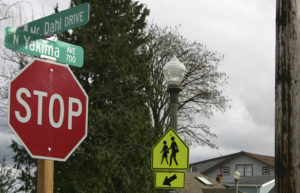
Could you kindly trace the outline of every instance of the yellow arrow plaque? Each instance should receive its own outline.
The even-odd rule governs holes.
[[[153,170],[187,170],[189,167],[189,148],[185,143],[178,135],[174,129],[170,128],[159,140],[153,147],[152,150],[152,156],[151,166]]]
[[[184,188],[185,184],[185,173],[183,172],[155,172],[155,188],[160,189],[180,189]]]

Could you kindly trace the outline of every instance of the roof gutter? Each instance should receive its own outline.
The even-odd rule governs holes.
[[[257,184],[237,184],[240,186],[253,187],[260,187],[263,185]],[[235,184],[225,184],[225,186],[231,187],[235,187]]]
[[[275,180],[275,179],[272,180],[263,184],[262,187],[266,186],[276,181]]]
[[[263,184],[240,184],[239,182],[239,186],[254,187],[264,187],[271,184],[272,183],[274,183],[275,179],[271,180]],[[232,187],[236,186],[234,185],[236,184],[225,184],[225,186]]]

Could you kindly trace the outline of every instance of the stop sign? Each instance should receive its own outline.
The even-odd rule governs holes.
[[[27,66],[10,82],[9,103],[9,112],[8,121],[10,126],[20,139],[29,153],[34,158],[45,159],[49,159],[61,161],[65,161],[79,145],[87,135],[88,97],[68,66],[52,62],[40,60],[36,60]]]

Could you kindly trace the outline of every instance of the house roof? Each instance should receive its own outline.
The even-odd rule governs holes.
[[[177,193],[236,193],[234,189],[226,189],[223,185],[219,184],[216,180],[202,174],[198,172],[186,172],[185,184],[185,188],[177,191],[179,192]],[[211,184],[212,185],[207,185],[198,180],[197,177],[202,177],[209,181]],[[239,191],[239,193],[244,193],[243,191]]]
[[[261,186],[265,184],[270,183],[273,181],[274,181],[274,176],[247,176],[245,177],[240,177],[239,181],[238,179],[239,186]],[[235,183],[233,182],[231,183],[227,183],[226,186],[235,186]]]
[[[257,154],[256,154],[243,151],[236,153],[211,159],[206,160],[190,164],[190,166],[192,166],[200,164],[207,162],[216,160],[220,160],[220,162],[211,167],[206,169],[207,170],[202,171],[203,174],[205,174],[214,169],[225,164],[227,162],[241,155],[246,155],[262,162],[273,168],[275,167],[275,161],[273,156],[269,156]]]
[[[186,172],[185,183],[185,188],[178,191],[180,193],[205,193],[201,190],[206,189],[225,189],[225,187],[220,184],[215,180],[208,177],[198,172]],[[207,180],[213,184],[211,185],[206,185],[195,178],[197,178],[198,177],[203,177]]]
[[[272,167],[275,168],[275,161],[274,156],[269,156],[256,154],[247,152],[243,152],[248,155],[249,155],[249,156],[261,161],[265,163],[266,164],[267,164]]]

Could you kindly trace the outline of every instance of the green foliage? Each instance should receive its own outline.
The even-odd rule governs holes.
[[[145,18],[149,12],[140,4],[131,0],[109,1],[89,1],[91,9],[90,20],[88,25],[73,30],[72,34],[65,33],[60,36],[61,40],[70,42],[83,47],[85,51],[84,68],[73,68],[74,72],[89,96],[89,117],[88,136],[75,153],[64,163],[55,163],[55,192],[83,192],[93,193],[100,192],[118,193],[143,192],[155,192],[150,162],[151,156],[151,148],[156,137],[153,132],[149,110],[146,104],[145,88],[148,84],[149,68],[145,63],[148,59],[144,54],[142,47],[146,40],[144,29],[146,25]],[[82,1],[72,1],[77,4]]]

